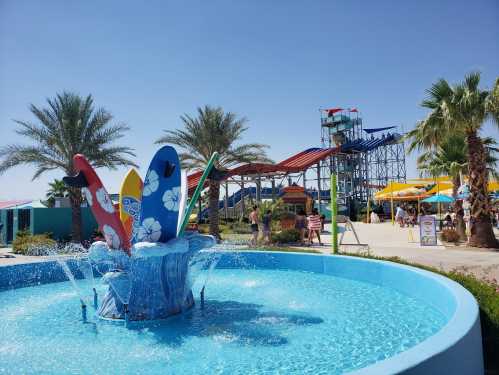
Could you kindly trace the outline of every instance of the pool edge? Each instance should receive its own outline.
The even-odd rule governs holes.
[[[394,356],[358,370],[353,370],[350,374],[362,375],[369,374],[392,374],[396,373],[415,374],[441,373],[448,372],[452,374],[483,374],[484,370],[479,312],[477,302],[470,292],[457,283],[441,275],[410,266],[381,260],[369,259],[344,255],[311,254],[288,252],[236,251],[243,256],[252,260],[252,265],[267,268],[277,268],[280,259],[282,268],[289,266],[296,270],[304,270],[320,273],[333,272],[335,260],[342,259],[348,259],[347,263],[368,264],[377,264],[373,267],[374,273],[393,270],[406,272],[419,275],[445,288],[456,301],[455,311],[445,326],[436,333],[415,346]],[[0,292],[12,289],[67,280],[60,267],[54,267],[56,261],[45,261],[0,266]],[[21,268],[29,269],[40,278],[35,282],[29,278],[26,272],[19,272]],[[235,251],[222,251],[221,253],[234,253]],[[9,276],[15,276],[13,281]]]

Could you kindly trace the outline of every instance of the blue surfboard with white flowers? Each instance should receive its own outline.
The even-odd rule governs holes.
[[[156,152],[151,162],[145,178],[142,193],[140,222],[135,241],[138,242],[166,242],[171,239],[176,237],[179,209],[181,197],[181,170],[178,155],[175,149],[170,146],[164,146]]]

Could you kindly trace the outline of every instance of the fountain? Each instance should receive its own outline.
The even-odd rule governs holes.
[[[150,320],[163,319],[181,312],[193,306],[194,300],[192,293],[187,283],[187,278],[190,260],[200,249],[211,247],[215,242],[214,237],[195,234],[188,234],[181,238],[175,238],[166,243],[156,243],[138,242],[132,248],[131,257],[126,256],[123,252],[109,249],[108,245],[104,242],[97,242],[92,245],[89,252],[89,259],[98,266],[104,264],[110,269],[103,276],[103,281],[109,285],[108,290],[102,300],[97,312],[100,317],[106,319]]]
[[[146,215],[138,232],[124,239],[120,237],[124,231],[105,192],[93,185],[86,193],[106,240],[94,242],[86,253],[79,251],[74,259],[66,256],[56,258],[71,283],[50,283],[62,280],[59,266],[53,262],[5,267],[0,275],[0,289],[9,286],[18,290],[0,292],[0,329],[9,339],[0,344],[0,372],[37,373],[44,368],[56,373],[111,373],[134,374],[140,372],[164,374],[231,373],[342,373],[356,371],[360,373],[483,373],[478,306],[471,295],[460,286],[440,276],[406,266],[352,257],[278,252],[247,251],[237,252],[230,244],[222,244],[214,251],[206,250],[215,244],[214,237],[184,232],[190,211],[179,207],[179,219],[151,225],[144,231],[144,224],[152,223]],[[147,195],[155,192],[155,177],[172,175],[172,164],[145,180],[143,192]],[[156,207],[176,207],[172,190],[161,190]],[[83,325],[75,324],[74,294],[81,300]],[[175,236],[160,237],[160,230],[171,224],[175,227]],[[93,295],[95,315],[90,315],[86,303]],[[193,207],[203,184],[202,179],[188,207]],[[46,351],[40,351],[40,336],[51,353],[48,363]],[[77,183],[96,183],[88,177],[79,176]],[[95,284],[94,275],[99,275],[106,286]],[[200,307],[193,309],[196,293]],[[73,286],[75,293],[67,293],[68,284]],[[107,324],[108,319],[126,324]],[[84,284],[77,284],[81,277],[88,279]],[[208,281],[210,294],[206,296]],[[183,313],[176,318],[165,319]]]
[[[185,173],[180,173],[180,164],[176,150],[168,145],[157,151],[151,162],[144,183],[133,169],[125,176],[120,193],[119,215],[96,172],[83,155],[75,154],[73,162],[79,174],[63,178],[65,183],[76,188],[81,188],[106,240],[94,242],[89,249],[88,262],[80,260],[78,264],[80,271],[92,284],[95,307],[100,318],[112,320],[136,321],[163,319],[189,309],[194,303],[188,269],[191,258],[202,249],[214,246],[214,237],[185,232],[189,216],[208,177],[215,178],[213,166],[219,156],[216,152],[212,156],[187,208],[187,182]],[[101,272],[103,281],[109,285],[99,307],[97,294],[93,280],[92,264]],[[57,259],[80,298],[84,317],[86,313],[86,304],[65,260]]]

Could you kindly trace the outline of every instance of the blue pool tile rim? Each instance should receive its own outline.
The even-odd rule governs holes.
[[[287,252],[239,251],[219,251],[222,255],[216,268],[232,268],[253,267],[259,269],[283,269],[327,274],[374,284],[393,289],[424,302],[439,310],[447,319],[446,325],[438,332],[417,345],[392,357],[351,373],[356,375],[375,374],[426,374],[441,373],[464,374],[483,374],[483,357],[478,304],[471,293],[454,281],[437,274],[410,266],[385,261],[340,255],[311,254]],[[0,266],[0,290],[11,289],[67,280],[60,266],[54,261],[38,262]],[[69,267],[78,278],[83,276],[78,272],[75,261],[68,260]]]

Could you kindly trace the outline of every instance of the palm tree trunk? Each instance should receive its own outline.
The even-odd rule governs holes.
[[[488,194],[488,171],[486,167],[486,151],[480,138],[474,132],[467,135],[469,167],[469,178],[471,213],[471,235],[468,243],[472,246],[490,248],[499,248],[499,244],[495,237],[490,216],[490,206]]]
[[[452,177],[452,181],[453,185],[452,195],[454,199],[457,197],[458,189],[461,183],[460,174],[456,174],[456,175]]]
[[[72,242],[81,243],[82,239],[82,222],[81,209],[82,197],[80,188],[69,188],[69,195],[72,213]]]
[[[209,205],[208,209],[209,215],[209,226],[210,234],[220,240],[219,225],[219,204],[220,186],[220,182],[211,180],[209,182]]]

